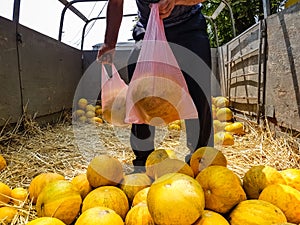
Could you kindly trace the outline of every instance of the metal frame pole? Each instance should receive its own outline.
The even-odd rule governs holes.
[[[86,28],[89,23],[95,20],[101,19],[105,19],[107,17],[103,16],[105,17],[97,17],[90,19],[87,21],[86,22],[83,28],[82,34],[81,45],[81,52],[83,49],[84,41]],[[127,15],[123,15],[123,17],[137,16],[137,14],[125,14]]]
[[[232,26],[233,36],[236,37],[235,21],[234,18],[232,8],[229,3],[225,0],[222,0],[222,2],[226,4],[226,5],[229,9],[230,14],[231,18]]]
[[[60,23],[59,30],[58,40],[61,41],[62,37],[62,33],[64,20],[64,17],[67,9],[75,3],[82,2],[88,2],[103,1],[108,1],[106,0],[75,0],[71,1],[65,5],[64,9],[62,10]],[[86,20],[85,22],[87,22]]]
[[[14,0],[13,16],[13,23],[14,21],[17,25],[19,22],[20,8],[20,4],[21,0]]]
[[[263,4],[263,8],[264,16],[265,20],[270,14],[270,0],[262,0]]]

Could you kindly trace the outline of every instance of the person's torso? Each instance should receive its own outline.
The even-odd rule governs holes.
[[[196,12],[198,12],[202,5],[198,4],[196,5],[188,6],[180,5],[176,5],[171,13],[169,17],[163,20],[165,27],[170,27],[181,23],[187,20],[193,16]],[[138,10],[139,23],[144,27],[146,27],[148,20],[150,12],[150,10],[149,3],[147,3],[143,0],[136,0],[137,4]]]

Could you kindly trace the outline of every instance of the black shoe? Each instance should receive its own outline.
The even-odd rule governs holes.
[[[190,165],[190,161],[192,154],[189,154],[185,156],[185,162]]]
[[[145,173],[146,171],[145,166],[134,166],[133,174],[134,173]]]
[[[134,173],[144,173],[146,171],[145,166],[145,161],[147,160],[143,159],[144,160],[139,159],[135,159],[132,161],[134,168],[133,174]]]

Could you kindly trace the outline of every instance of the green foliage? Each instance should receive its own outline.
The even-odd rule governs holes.
[[[228,2],[232,9],[234,19],[235,23],[236,34],[238,35],[246,30],[253,25],[259,20],[263,19],[263,4],[262,0],[232,0]],[[214,23],[217,28],[217,33],[219,41],[219,45],[223,45],[232,39],[234,35],[233,34],[232,22],[229,8],[226,6],[216,19],[215,18]],[[221,0],[209,0],[204,3],[202,12],[206,16],[211,16],[216,9],[220,5]],[[217,47],[216,35],[214,31],[213,25],[210,20],[206,20],[208,21],[208,31],[212,47]],[[270,0],[270,6],[271,14],[278,12],[282,7],[284,0]]]

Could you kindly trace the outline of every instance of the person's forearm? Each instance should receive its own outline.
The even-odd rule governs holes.
[[[123,13],[123,0],[109,0],[107,10],[106,29],[104,43],[109,46],[111,47],[115,47],[116,43],[117,43],[118,35],[120,27],[122,21]]]
[[[175,0],[175,5],[195,5],[203,2],[206,0]]]

